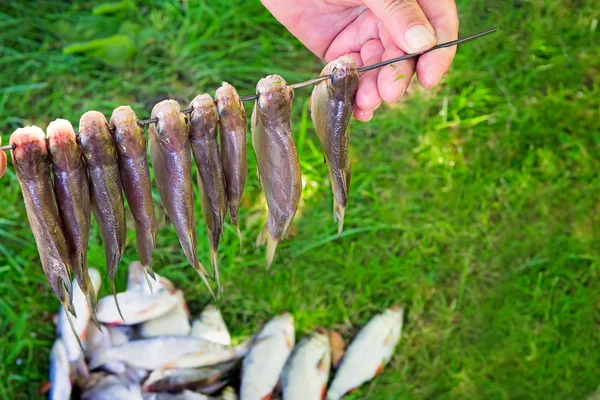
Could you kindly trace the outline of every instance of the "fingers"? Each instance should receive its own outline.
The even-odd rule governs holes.
[[[328,62],[350,52],[359,52],[364,44],[369,40],[378,38],[379,33],[378,24],[379,20],[371,11],[366,10],[355,20],[343,29],[330,44],[323,58]]]
[[[389,103],[398,101],[403,95],[410,83],[415,70],[415,59],[411,59],[383,67],[379,71],[377,82],[379,93],[383,101],[389,102]],[[385,27],[381,27],[380,32],[381,41],[385,49],[382,59],[386,60],[407,54],[397,47],[390,36]]]
[[[371,111],[371,116],[373,111],[380,105],[381,101],[377,85],[378,70],[372,70],[361,75],[355,101],[355,106],[360,109],[366,111]],[[364,65],[376,63],[380,61],[384,52],[384,48],[381,41],[373,39],[364,44],[361,50],[360,55]],[[362,113],[358,113],[358,117],[364,119],[368,117],[368,114]],[[357,115],[356,110],[354,115]]]
[[[389,33],[396,46],[408,53],[413,53],[427,49],[435,45],[437,41],[434,30],[423,11],[416,0],[365,0],[365,3],[380,20]],[[435,2],[437,7],[437,0],[429,0]]]
[[[442,43],[457,39],[458,35],[459,22],[455,2],[452,0],[420,0],[421,6],[425,14],[429,19],[435,30],[439,43]],[[431,88],[438,84],[441,79],[448,71],[456,53],[456,46],[452,46],[447,48],[436,50],[421,56],[417,64],[417,76],[420,84],[426,88]]]

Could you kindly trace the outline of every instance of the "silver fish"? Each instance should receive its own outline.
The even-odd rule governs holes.
[[[63,400],[71,398],[72,387],[70,368],[70,364],[68,358],[66,349],[62,340],[57,338],[52,348],[50,355],[50,380],[51,382],[49,398],[52,400]]]
[[[260,400],[269,398],[277,384],[286,361],[292,350],[295,341],[294,320],[291,314],[284,313],[275,317],[264,326],[255,338],[249,352],[243,360],[240,394],[241,400]]]
[[[338,237],[343,232],[344,214],[348,199],[351,176],[351,164],[349,152],[349,125],[353,112],[353,106],[359,82],[359,74],[354,59],[349,56],[343,56],[327,64],[320,75],[332,75],[332,78],[316,84],[313,90],[310,103],[311,117],[324,153],[329,172],[334,199],[334,221],[338,223]]]
[[[81,397],[82,400],[142,400],[141,387],[133,385],[129,386],[122,381],[116,376],[112,375],[104,375],[98,382],[85,389]]]
[[[234,347],[224,346],[210,352],[204,350],[196,352],[189,353],[178,359],[166,365],[165,368],[198,368],[241,359],[247,354],[251,340],[247,340]]]
[[[181,302],[165,314],[143,323],[140,328],[140,336],[143,338],[148,338],[162,336],[187,336],[190,332],[191,328],[190,321],[190,315],[185,301],[183,298]]]
[[[347,393],[357,388],[377,375],[389,361],[400,338],[403,319],[403,309],[398,306],[394,306],[375,316],[359,333],[348,348],[327,393],[327,400],[338,400]]]
[[[284,400],[322,400],[325,396],[331,363],[331,350],[329,341],[328,332],[324,329],[318,329],[310,335],[302,339],[295,347],[285,365],[281,378],[281,382]]]
[[[219,309],[213,305],[209,305],[204,308],[199,319],[194,321],[191,329],[190,336],[199,337],[218,343],[225,345],[231,345],[231,337],[221,313]]]
[[[144,400],[210,400],[211,398],[207,396],[200,393],[195,392],[188,390],[183,390],[185,391],[176,394],[170,393],[145,393],[143,396]]]
[[[143,390],[153,392],[177,392],[186,389],[200,389],[213,383],[221,379],[227,378],[237,361],[233,361],[212,366],[197,368],[173,369],[161,369],[153,371],[144,383]]]
[[[168,312],[183,300],[183,293],[180,291],[171,292],[166,290],[160,290],[151,295],[141,292],[129,291],[116,294],[120,304],[127,305],[122,309],[123,315],[119,313],[114,302],[110,301],[109,297],[102,298],[98,303],[98,320],[102,323],[112,325],[135,325],[158,317]]]
[[[258,98],[256,102],[252,116],[252,142],[256,155],[260,182],[266,197],[268,209],[268,219],[256,242],[258,246],[267,245],[267,269],[272,263],[278,243],[284,238],[297,211],[301,196],[302,186],[302,179],[297,149],[291,131],[291,114],[294,92],[284,79],[277,75],[271,75],[260,80],[257,85]]]

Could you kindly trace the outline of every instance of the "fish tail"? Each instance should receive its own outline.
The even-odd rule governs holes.
[[[267,270],[271,267],[275,254],[279,241],[279,240],[274,238],[269,234],[267,232],[266,245],[267,243],[266,258],[266,268]]]
[[[215,301],[216,302],[217,300],[215,295],[207,279],[206,275],[203,271],[203,269],[202,265],[198,260],[197,264],[200,266],[195,268],[207,288]]]
[[[219,273],[218,266],[218,264],[217,249],[212,246],[210,246],[210,257],[214,275],[217,283],[218,293],[220,299],[222,299],[222,290]]]
[[[344,222],[345,207],[344,207],[336,200],[334,200],[334,211],[333,209],[334,215],[334,223],[338,223],[338,238],[341,236],[343,228]]]
[[[125,321],[119,305],[117,295],[115,281],[114,277],[110,279],[111,283],[114,300],[119,314],[123,322],[124,321]]]
[[[242,253],[243,243],[243,241],[241,233],[239,226],[236,221],[235,227],[237,235],[239,241],[240,249],[240,253]]]
[[[65,296],[62,302],[64,310],[67,320],[72,332],[78,343],[83,353],[84,351],[82,343],[77,333],[73,323],[72,316],[76,317],[74,313],[75,309],[71,301]]]
[[[89,305],[90,309],[91,318],[96,327],[102,332],[102,328],[100,323],[98,319],[97,318],[98,307],[97,302],[97,298],[92,287],[92,290],[85,293],[86,300]]]
[[[148,266],[149,267],[144,267],[144,276],[151,293],[153,294],[153,287],[150,281],[150,278],[156,279],[155,275],[152,269]]]

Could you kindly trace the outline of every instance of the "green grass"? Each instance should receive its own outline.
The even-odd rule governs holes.
[[[293,311],[299,336],[320,325],[339,329],[348,340],[380,309],[397,302],[408,309],[405,328],[397,353],[383,374],[348,399],[582,399],[595,391],[600,383],[599,279],[600,275],[600,59],[597,5],[592,1],[523,0],[498,2],[459,0],[462,37],[497,25],[498,34],[461,46],[451,71],[436,90],[422,91],[416,86],[400,104],[380,107],[371,123],[352,123],[353,182],[343,238],[337,241],[332,218],[332,199],[325,167],[307,111],[308,88],[297,90],[292,121],[306,183],[301,210],[292,227],[292,239],[281,244],[272,270],[264,271],[264,250],[252,246],[264,219],[264,203],[256,178],[254,152],[249,150],[250,173],[241,216],[245,244],[241,255],[233,229],[229,225],[219,252],[225,295],[222,309],[233,335],[248,335],[278,311]],[[108,114],[118,105],[129,104],[144,118],[156,102],[171,96],[186,105],[197,93],[214,91],[224,79],[235,85],[242,94],[252,93],[258,78],[276,72],[292,83],[318,74],[321,64],[274,20],[257,1],[163,2],[122,2],[92,8],[98,2],[65,2],[45,0],[30,4],[12,1],[0,10],[0,128],[5,144],[14,128],[28,124],[46,125],[55,118],[67,118],[76,125],[81,114],[93,108]],[[10,168],[0,184],[0,398],[37,398],[37,387],[48,378],[48,352],[55,336],[52,318],[58,307],[44,279],[15,175]],[[180,250],[173,227],[162,224],[155,254],[155,268],[185,290],[191,310],[197,313],[210,298]],[[90,242],[90,265],[103,269],[104,255],[96,228]],[[127,263],[136,258],[133,230],[119,274],[119,286],[123,288]],[[198,219],[198,233],[203,263],[208,264],[208,244],[202,220]]]

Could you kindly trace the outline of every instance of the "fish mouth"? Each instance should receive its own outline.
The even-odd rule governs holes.
[[[340,57],[337,61],[333,63],[332,67],[331,76],[331,80],[333,85],[337,85],[339,83],[343,83],[346,79],[351,77],[356,69],[356,64],[353,58],[348,56]]]

